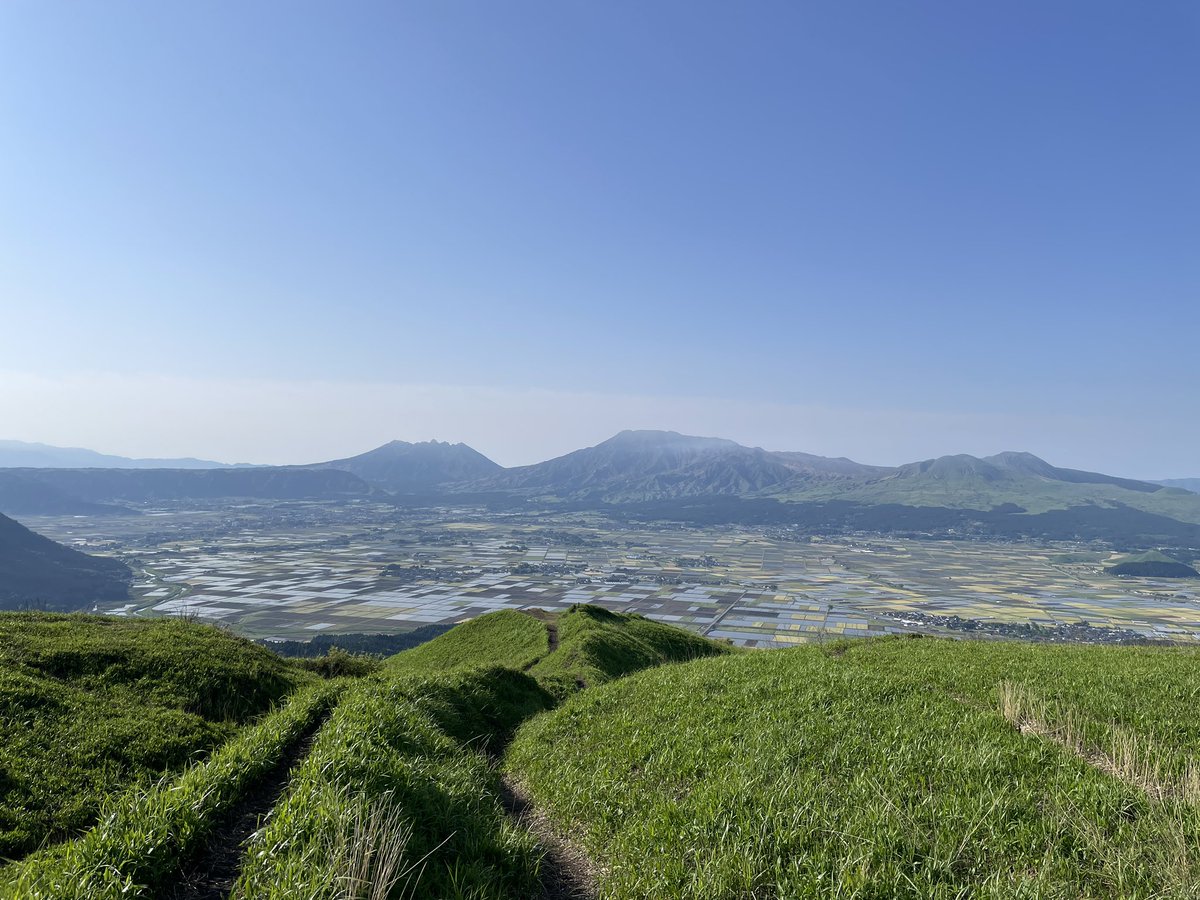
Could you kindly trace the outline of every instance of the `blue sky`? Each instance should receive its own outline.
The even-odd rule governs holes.
[[[676,427],[772,445],[892,463],[939,453],[1031,449],[1062,463],[1149,477],[1200,474],[1200,8],[1193,3],[754,2],[82,3],[11,0],[0,6],[0,408],[7,436],[145,455],[172,453],[290,463],[355,451],[393,437],[467,439],[505,463],[527,462],[606,437],[614,427]]]

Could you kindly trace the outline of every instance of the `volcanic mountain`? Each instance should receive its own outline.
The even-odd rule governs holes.
[[[751,495],[813,480],[839,479],[873,473],[873,469],[844,459],[834,460],[800,453],[775,453],[758,448],[746,447],[726,439],[688,436],[671,431],[624,431],[600,444],[537,464],[510,469],[484,483],[488,488],[560,497],[615,502],[712,495]]]
[[[341,470],[354,474],[369,484],[394,492],[407,492],[420,491],[448,483],[476,481],[502,471],[499,465],[463,443],[452,444],[436,441],[413,443],[396,440],[354,457],[315,464],[306,468]]]

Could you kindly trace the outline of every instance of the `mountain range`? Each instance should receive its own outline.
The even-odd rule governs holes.
[[[209,469],[246,467],[248,464],[230,464],[194,458],[135,458],[106,454],[83,448],[64,448],[41,443],[34,443],[12,440],[0,440],[0,468],[115,468],[148,469],[164,468],[179,469]]]
[[[995,533],[1000,535],[1107,539],[1200,546],[1200,495],[1176,486],[1059,467],[1028,453],[1006,452],[986,457],[950,455],[894,467],[869,466],[849,459],[747,447],[730,440],[659,431],[624,431],[601,443],[532,465],[504,468],[464,444],[394,441],[357,456],[300,466],[209,469],[0,469],[0,513],[94,515],[129,512],[139,505],[183,499],[251,498],[327,500],[372,499],[404,505],[501,497],[508,503],[601,507],[628,515],[712,523],[723,521],[788,523],[849,529]]]

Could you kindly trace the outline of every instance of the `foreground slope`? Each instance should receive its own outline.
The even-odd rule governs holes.
[[[10,518],[0,515],[0,609],[35,607],[54,610],[89,609],[98,602],[120,601],[127,598],[132,574],[128,567],[118,560],[88,555],[59,544],[26,528]]]
[[[196,854],[225,853],[229,877],[219,895],[273,898],[419,897],[500,900],[546,896],[625,898],[870,897],[1193,897],[1200,893],[1200,703],[1199,652],[1188,650],[885,639],[745,653],[640,617],[580,605],[560,615],[506,611],[481,617],[393,658],[366,678],[302,687],[286,707],[235,731],[219,750],[172,781],[112,798],[109,817],[81,837],[0,871],[0,897],[45,900],[150,900],[187,877]],[[118,646],[103,664],[67,663],[79,655],[26,651],[23,665],[132,678],[130,691],[150,689],[142,652]],[[229,814],[269,778],[282,779],[265,820],[241,841],[222,842]],[[586,862],[566,892],[545,894],[565,846]],[[288,745],[298,750],[286,769],[271,769]],[[540,813],[531,819],[518,813],[525,795]],[[316,732],[307,753],[299,737]]]
[[[540,896],[543,855],[532,835],[507,813],[500,775],[494,761],[521,722],[555,705],[563,690],[575,690],[589,678],[604,681],[647,666],[729,651],[721,645],[648,620],[580,605],[559,616],[504,611],[485,615],[389,660],[379,675],[351,689],[317,739],[313,751],[290,785],[286,795],[250,847],[239,885],[248,897],[269,898],[356,896],[353,885],[366,894],[366,880],[378,894],[417,897],[524,898]],[[378,865],[364,880],[360,864],[364,841],[354,837],[373,828],[388,830],[386,839],[378,832],[364,842]]]
[[[1197,654],[1187,651],[968,644],[925,639],[888,641],[741,654],[650,670],[578,694],[559,709],[527,722],[508,751],[506,765],[565,833],[576,836],[601,874],[601,895],[610,898],[865,897],[1190,897],[1200,890],[1200,860],[1192,850],[1200,836],[1194,752],[1199,732]]]
[[[57,840],[93,823],[104,800],[119,788],[155,778],[230,737],[239,725],[268,709],[302,683],[313,680],[263,648],[211,627],[172,620],[125,620],[108,617],[38,613],[0,613],[0,857],[19,856],[44,843]]]

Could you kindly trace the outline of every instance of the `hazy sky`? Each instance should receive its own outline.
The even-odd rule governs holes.
[[[87,446],[109,452],[293,463],[357,452],[391,438],[465,440],[505,464],[528,462],[605,438],[620,427],[665,427],[888,464],[945,452],[1031,449],[1055,462],[1147,477],[1200,474],[1200,7],[1194,2],[611,2],[78,2],[0,2],[0,437]]]

